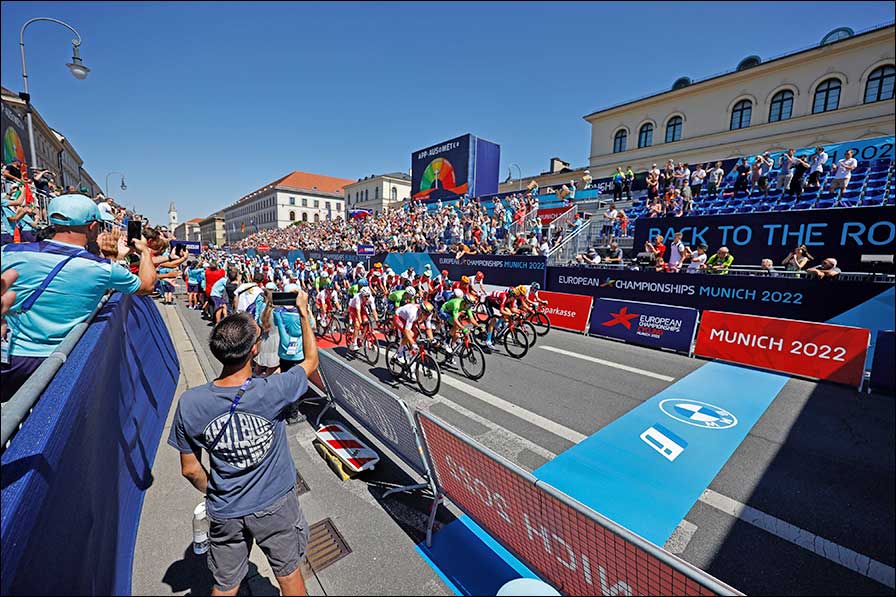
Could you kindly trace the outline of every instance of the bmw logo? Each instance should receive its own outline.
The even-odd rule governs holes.
[[[737,418],[731,413],[717,406],[703,402],[687,399],[667,399],[660,402],[659,407],[668,416],[681,422],[691,425],[708,429],[727,429],[736,426]]]

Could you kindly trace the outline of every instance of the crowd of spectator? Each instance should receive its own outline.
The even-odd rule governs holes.
[[[275,249],[292,249],[354,252],[358,245],[373,245],[376,252],[453,252],[460,254],[512,253],[531,250],[533,238],[540,238],[541,228],[535,215],[538,209],[537,194],[527,192],[496,199],[490,212],[479,198],[463,198],[449,205],[443,205],[441,200],[430,206],[418,201],[410,201],[397,208],[385,208],[382,213],[370,214],[361,213],[346,220],[341,218],[313,223],[299,222],[288,227],[257,231],[237,243],[236,248],[245,249],[265,245]]]

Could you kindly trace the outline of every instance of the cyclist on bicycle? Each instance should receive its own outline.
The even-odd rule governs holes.
[[[482,271],[477,271],[473,280],[470,285],[470,293],[481,300],[483,298],[488,295],[488,293],[484,283],[484,275]]]
[[[486,298],[485,303],[489,313],[489,320],[486,341],[486,345],[491,350],[495,350],[492,341],[495,325],[500,318],[508,318],[520,312],[516,305],[520,294],[519,287],[515,288],[508,288],[507,290],[493,293]]]
[[[417,346],[414,332],[416,327],[424,330],[428,339],[432,340],[434,326],[432,320],[434,309],[433,305],[428,300],[421,303],[411,302],[397,309],[393,318],[393,323],[401,338],[401,342],[397,355],[398,361],[403,364],[407,362],[406,357],[408,350],[412,350],[412,356],[416,354]]]
[[[370,322],[370,316],[377,321],[378,315],[372,295],[369,286],[362,286],[358,292],[349,302],[349,323],[351,327],[349,346],[351,350],[358,350],[358,345],[357,340],[359,336],[361,324]]]
[[[328,321],[327,315],[337,307],[338,299],[335,288],[332,287],[332,283],[330,277],[324,271],[315,283],[318,289],[318,293],[315,300],[319,311],[320,317],[324,322]]]
[[[411,286],[406,289],[401,289],[395,290],[389,294],[388,299],[391,303],[393,303],[396,310],[403,305],[406,301],[413,300],[416,296],[416,290]]]
[[[462,275],[459,281],[454,282],[452,286],[452,290],[460,289],[462,291],[466,294],[470,291],[470,283],[471,281],[468,275]]]
[[[368,284],[375,297],[384,296],[387,294],[387,290],[384,281],[383,271],[374,269],[369,275],[367,279]]]
[[[359,280],[350,286],[347,292],[349,298],[354,298],[359,292],[363,288],[368,287],[368,283],[366,278],[360,278]]]
[[[471,323],[474,321],[473,314],[471,308],[471,301],[469,296],[464,294],[460,289],[453,290],[453,297],[444,303],[439,312],[440,318],[451,324],[450,337],[452,341],[446,345],[446,351],[450,354],[454,352],[453,348],[458,339],[465,320]]]

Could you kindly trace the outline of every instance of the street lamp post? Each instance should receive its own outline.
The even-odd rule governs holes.
[[[71,30],[78,37],[72,41],[73,51],[72,62],[66,65],[76,79],[82,80],[86,78],[90,69],[84,65],[80,57],[79,50],[81,43],[81,36],[73,27],[62,21],[45,17],[39,17],[28,20],[23,26],[20,32],[20,45],[22,68],[22,73],[24,85],[24,93],[20,95],[26,104],[26,110],[32,167],[37,167],[36,152],[34,137],[31,105],[26,65],[24,37],[26,28],[31,24],[38,21],[47,21],[57,23]]]
[[[127,186],[124,177],[124,173],[115,171],[107,173],[105,180],[105,190],[107,198],[109,195],[108,187],[109,177],[114,174],[121,175],[121,180],[120,187],[122,191],[126,190]]]
[[[518,191],[521,192],[522,182],[522,178],[521,169],[519,165],[515,163],[511,163],[510,167],[516,166],[519,175],[518,182]]]

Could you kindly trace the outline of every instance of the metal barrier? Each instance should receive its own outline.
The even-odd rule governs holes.
[[[0,446],[4,451],[12,437],[21,427],[25,419],[32,410],[34,406],[85,332],[93,321],[96,315],[105,305],[112,293],[108,292],[99,302],[87,320],[73,327],[58,346],[56,350],[39,366],[29,378],[3,407],[0,417]]]
[[[549,264],[562,263],[564,259],[572,259],[574,255],[579,253],[582,247],[580,246],[582,240],[588,238],[588,232],[592,225],[592,220],[586,220],[577,230],[573,231],[571,235],[564,239],[562,243],[550,250],[548,254]]]
[[[372,434],[407,465],[423,478],[425,482],[390,489],[383,494],[384,498],[394,493],[430,488],[435,499],[437,492],[431,473],[431,468],[408,405],[394,394],[325,351],[320,351],[319,369],[328,399],[326,406],[319,415],[315,424],[318,428],[325,413],[336,404],[346,411],[350,416]],[[434,500],[426,530],[427,547],[431,545],[431,535],[438,503]]]
[[[436,474],[437,501],[446,496],[521,561],[560,591],[569,595],[741,595],[738,591],[595,512],[480,445],[429,414],[418,411],[416,415]]]

